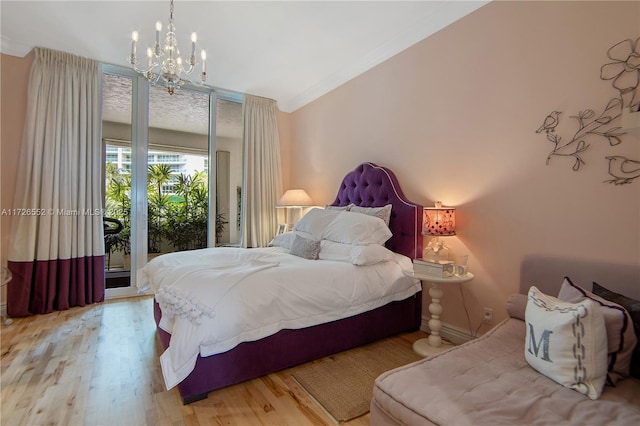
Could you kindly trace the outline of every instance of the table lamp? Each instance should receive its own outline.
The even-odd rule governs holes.
[[[435,203],[435,207],[425,207],[423,210],[423,221],[422,234],[426,236],[432,236],[424,250],[423,254],[423,258],[429,261],[438,262],[442,260],[449,260],[450,254],[450,250],[440,239],[441,236],[451,236],[456,235],[455,228],[455,208],[449,207],[443,207],[442,202],[439,201]]]
[[[285,216],[286,226],[286,230],[289,230],[293,223],[299,219],[303,207],[308,207],[313,205],[313,202],[310,196],[302,189],[290,189],[285,192],[276,203],[276,208],[285,208],[286,210]],[[289,210],[294,208],[297,209],[297,215],[292,215],[294,220],[290,220]]]

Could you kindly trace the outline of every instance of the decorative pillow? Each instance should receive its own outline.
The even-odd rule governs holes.
[[[630,367],[630,374],[634,377],[640,379],[640,301],[622,295],[609,290],[594,282],[593,285],[593,293],[607,300],[618,304],[626,309],[632,320],[637,340],[635,348],[633,352]]]
[[[340,211],[332,210],[328,210],[320,208],[312,208],[299,220],[294,224],[294,230],[298,232],[303,232],[314,239],[319,240],[324,228],[335,218],[342,212]]]
[[[614,384],[619,380],[629,375],[629,371],[632,353],[636,345],[637,340],[633,329],[629,315],[622,306],[602,298],[576,285],[567,277],[565,277],[558,296],[559,299],[566,302],[577,303],[587,298],[593,300],[599,306],[604,318],[607,336],[608,358],[609,384]]]
[[[544,294],[533,286],[529,290],[525,316],[526,330],[524,353],[527,362],[537,371],[564,386],[584,394],[594,401],[600,396],[607,377],[607,356],[606,333],[603,316],[600,309],[594,301],[587,299],[575,304],[563,302],[556,298]]]
[[[306,238],[296,235],[291,246],[290,254],[310,260],[317,260],[320,249],[320,241]]]
[[[328,240],[340,243],[360,245],[375,244],[382,245],[393,235],[382,219],[376,217],[363,214],[343,211],[327,226],[322,233],[321,239]]]
[[[328,210],[349,211],[353,205],[354,204],[350,204],[346,206],[337,206],[327,205],[326,204],[325,209]]]
[[[382,207],[363,207],[357,206],[352,204],[349,210],[351,212],[366,214],[368,215],[377,217],[383,220],[387,226],[389,225],[392,207],[391,203]]]
[[[269,246],[276,247],[282,247],[288,249],[290,249],[296,234],[295,232],[286,232],[281,234],[280,234],[275,237],[269,242]]]
[[[339,243],[327,240],[321,240],[321,247],[319,255],[319,259],[324,260],[328,260],[348,262],[357,265],[370,265],[385,261],[394,260],[395,254],[388,249],[381,245],[376,244],[362,245],[354,245]]]
[[[528,297],[523,294],[512,294],[507,301],[507,307],[508,315],[513,318],[519,319],[525,321],[525,314]]]

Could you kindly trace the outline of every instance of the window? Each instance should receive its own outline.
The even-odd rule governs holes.
[[[162,86],[150,86],[145,79],[129,69],[103,65],[103,135],[105,147],[105,206],[120,203],[120,208],[114,208],[109,211],[122,213],[122,221],[127,221],[121,243],[107,247],[110,266],[117,266],[126,271],[130,267],[122,264],[122,256],[130,254],[132,275],[148,261],[146,255],[225,244],[237,244],[240,239],[240,227],[236,219],[240,214],[243,158],[241,97],[234,94],[219,93],[199,88],[184,87],[170,96]],[[147,219],[147,227],[135,226],[135,222]],[[217,135],[209,135],[210,128],[216,128]],[[116,181],[120,188],[108,185]],[[216,125],[209,125],[212,119],[217,120]],[[222,157],[218,156],[219,151],[227,153]],[[191,223],[197,223],[197,227],[189,228]]]

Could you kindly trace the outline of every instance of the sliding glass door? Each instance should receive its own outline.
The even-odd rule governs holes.
[[[148,231],[148,256],[153,257],[167,252],[207,248],[209,239],[209,202],[215,202],[215,197],[209,198],[209,173],[210,143],[209,139],[210,117],[210,93],[184,89],[176,90],[172,96],[162,86],[150,86],[149,91],[149,139],[147,155],[148,183],[147,203],[148,207],[147,227]]]
[[[150,86],[145,79],[126,69],[105,66],[103,82],[103,126],[106,226],[105,245],[107,256],[107,294],[114,296],[130,294],[135,286],[136,272],[155,256],[174,251],[190,250],[221,245],[236,245],[240,239],[240,222],[243,156],[241,99],[235,96],[220,96],[213,90],[183,87],[170,96],[162,86]]]
[[[105,226],[106,282],[107,288],[128,288],[131,284],[131,257],[132,249],[135,245],[132,232],[132,220],[133,158],[134,123],[137,128],[137,117],[134,113],[134,96],[137,89],[137,81],[135,76],[107,74],[103,74],[103,109],[102,126],[104,165],[104,211],[103,218]]]

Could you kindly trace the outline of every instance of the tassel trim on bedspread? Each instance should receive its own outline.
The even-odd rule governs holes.
[[[204,317],[213,318],[215,314],[215,308],[229,291],[249,276],[257,272],[274,267],[279,266],[279,262],[267,262],[259,260],[252,260],[244,264],[220,267],[195,268],[178,274],[182,276],[170,285],[161,286],[156,293],[155,297],[163,313],[163,317],[179,316],[197,325],[202,323]],[[206,273],[206,280],[201,279],[202,273]]]

